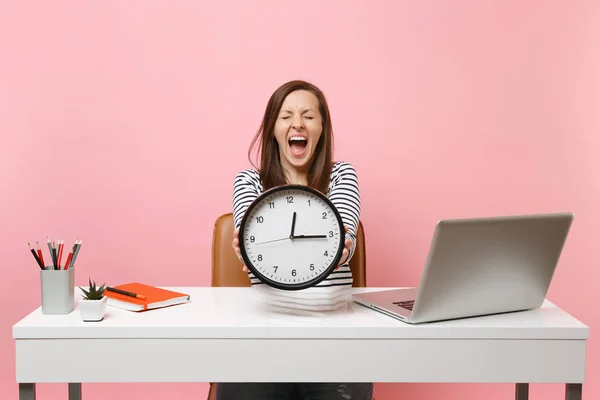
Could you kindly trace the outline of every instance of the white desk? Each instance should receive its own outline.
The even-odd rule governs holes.
[[[81,399],[81,382],[206,382],[259,381],[282,382],[305,381],[414,382],[516,383],[516,399],[528,399],[528,383],[564,383],[567,400],[580,399],[585,370],[586,340],[589,335],[589,328],[549,302],[538,310],[412,326],[356,304],[347,313],[338,313],[321,318],[284,317],[262,312],[254,307],[256,299],[250,288],[173,288],[192,295],[192,303],[143,313],[135,313],[110,307],[102,322],[82,322],[77,308],[67,316],[44,316],[38,308],[13,326],[13,336],[16,342],[16,379],[19,384],[21,400],[35,399],[35,383],[60,382],[69,383],[69,400]],[[80,359],[92,354],[95,361],[82,367]],[[379,290],[373,288],[355,290]]]

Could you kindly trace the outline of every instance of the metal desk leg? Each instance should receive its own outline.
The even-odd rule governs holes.
[[[581,400],[582,398],[582,384],[566,384],[565,387],[565,396],[566,400]]]
[[[19,383],[19,400],[35,400],[36,398],[36,388],[35,383]]]
[[[517,383],[515,389],[515,399],[518,400],[528,400],[529,387],[529,383]]]
[[[81,383],[69,383],[68,386],[68,399],[71,400],[82,400]]]

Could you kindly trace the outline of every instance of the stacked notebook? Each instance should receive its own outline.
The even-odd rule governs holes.
[[[114,286],[113,288],[130,293],[130,295],[123,294],[112,291],[104,291],[107,298],[107,305],[132,311],[143,311],[181,304],[188,303],[191,301],[190,295],[135,282]],[[143,298],[133,297],[131,294],[136,294]]]

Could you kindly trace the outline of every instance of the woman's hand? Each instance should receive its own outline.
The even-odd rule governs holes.
[[[346,237],[345,242],[345,246],[341,257],[337,267],[336,266],[336,270],[346,261],[350,253],[349,254],[352,244],[352,243],[350,239]],[[347,234],[348,230],[348,226],[344,224],[345,231],[345,235]]]
[[[245,273],[246,272],[248,271],[247,267],[245,264],[241,255],[241,251],[239,245],[239,228],[235,228],[233,236],[234,236],[232,243],[232,246],[238,258],[242,264],[243,265],[242,269]]]

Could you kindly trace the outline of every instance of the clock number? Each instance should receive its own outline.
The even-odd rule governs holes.
[[[278,267],[278,266],[273,266],[274,271],[276,274]]]
[[[263,257],[262,258],[262,254],[258,254],[257,259],[259,260],[257,261],[262,261]]]
[[[286,197],[287,203],[293,203],[293,196],[288,196]]]
[[[313,271],[314,269],[314,264],[310,264],[310,270]]]
[[[296,271],[294,268],[291,272],[292,276],[296,276]]]
[[[307,200],[309,207],[311,204],[311,203],[310,199]]]
[[[260,216],[256,217],[257,224],[258,223],[262,223],[264,222],[264,218],[261,216]]]
[[[324,212],[322,214],[322,219],[327,219],[327,214],[328,213]]]
[[[333,237],[333,231],[329,231],[329,237]]]
[[[328,251],[325,251],[324,254],[324,256],[328,256]]]
[[[271,209],[275,207],[275,206],[274,202],[269,202],[269,208],[271,208]]]
[[[250,239],[251,243],[254,243],[255,240],[255,236],[250,236]]]

